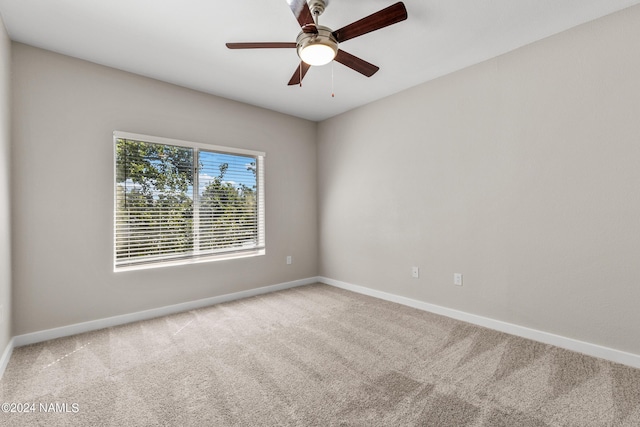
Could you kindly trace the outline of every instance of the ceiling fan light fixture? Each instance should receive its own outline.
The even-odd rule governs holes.
[[[320,66],[330,63],[336,57],[338,50],[338,43],[328,27],[317,26],[317,33],[308,33],[302,32],[298,35],[297,42],[297,53],[301,60],[307,64],[313,66]]]
[[[337,53],[332,47],[321,43],[314,44],[310,44],[301,49],[299,53],[300,58],[306,63],[313,66],[318,66],[325,65],[331,62],[335,57]]]

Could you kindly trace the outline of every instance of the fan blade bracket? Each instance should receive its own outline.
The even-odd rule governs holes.
[[[306,34],[313,33],[318,34],[318,30],[317,27],[315,23],[312,24],[305,24],[305,25],[301,27],[303,33],[308,33]]]

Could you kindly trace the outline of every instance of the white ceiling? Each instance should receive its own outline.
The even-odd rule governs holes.
[[[338,63],[310,69],[301,86],[286,86],[299,62],[294,49],[227,50],[224,42],[271,41],[294,42],[300,28],[285,0],[0,0],[0,12],[12,40],[254,105],[312,120],[319,121],[443,75],[496,56],[556,33],[638,3],[637,0],[404,0],[408,13],[408,20],[343,43],[340,48],[380,67],[380,71],[369,79]],[[319,23],[335,30],[392,4],[396,0],[331,0]],[[335,96],[332,99],[332,71]]]

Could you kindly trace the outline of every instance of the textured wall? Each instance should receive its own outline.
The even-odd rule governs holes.
[[[14,102],[13,129],[14,197],[14,251],[15,335],[261,287],[315,276],[317,272],[316,164],[315,123],[197,92],[20,44],[13,44]],[[267,252],[265,256],[154,269],[113,273],[113,147],[112,134],[115,130],[256,150],[266,152],[266,222]],[[293,265],[285,265],[286,255],[293,255]]]
[[[637,326],[640,322],[640,196],[640,7],[633,7],[320,123],[318,139],[320,274],[327,277],[617,349],[640,354]],[[464,273],[464,286],[453,286],[453,273]],[[411,265],[421,267],[420,279],[411,279]]]

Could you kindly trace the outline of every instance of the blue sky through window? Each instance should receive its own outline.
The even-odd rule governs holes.
[[[199,192],[201,194],[208,184],[221,174],[221,166],[224,164],[228,165],[222,180],[223,183],[231,183],[234,187],[239,188],[243,185],[251,189],[255,189],[256,185],[255,164],[255,159],[251,157],[211,152],[207,151],[200,151]]]

